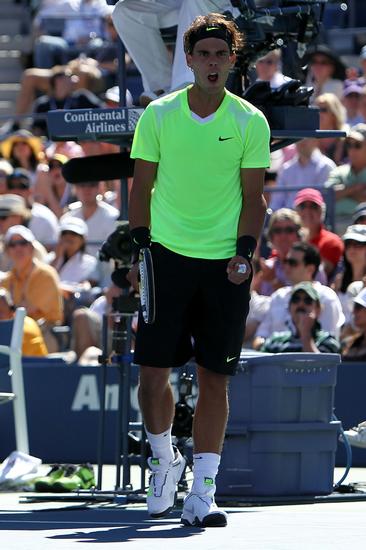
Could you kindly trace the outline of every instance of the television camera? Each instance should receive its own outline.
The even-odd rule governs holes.
[[[239,10],[240,14],[235,20],[238,27],[245,35],[245,45],[239,53],[235,69],[237,80],[243,75],[245,87],[249,85],[248,71],[257,59],[265,55],[270,51],[291,44],[296,45],[296,53],[300,62],[304,58],[308,45],[314,43],[321,29],[325,6],[329,2],[333,2],[336,0],[231,0],[231,4]],[[240,88],[232,91],[240,92]],[[239,87],[240,83],[236,82]]]

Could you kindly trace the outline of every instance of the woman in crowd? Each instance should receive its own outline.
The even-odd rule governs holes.
[[[302,239],[301,219],[295,211],[287,208],[282,208],[272,214],[269,220],[267,235],[268,243],[271,249],[270,257],[266,259],[262,258],[259,259],[259,269],[253,279],[252,289],[260,294],[269,296],[277,289],[288,284],[283,267],[283,263],[293,243]]]
[[[319,107],[320,126],[320,130],[334,130],[347,131],[348,128],[346,124],[346,110],[336,95],[331,93],[325,93],[316,98],[315,105]],[[330,158],[338,165],[343,164],[346,158],[346,154],[344,138],[322,138],[318,140],[318,147],[321,151],[324,154]]]
[[[314,93],[311,99],[315,99],[320,95],[326,93],[331,93],[335,95],[341,100],[343,92],[343,82],[346,77],[345,66],[334,51],[325,45],[319,44],[308,50],[305,60],[308,62],[309,70],[307,77],[307,84],[314,87]]]
[[[1,143],[0,151],[3,157],[15,168],[23,168],[27,170],[31,173],[33,182],[35,179],[38,167],[44,158],[43,145],[41,140],[26,130],[20,130],[12,134]]]
[[[58,273],[61,282],[60,286],[65,300],[65,314],[66,322],[71,321],[70,317],[73,310],[80,303],[75,300],[75,292],[81,293],[81,299],[91,302],[94,296],[91,291],[91,287],[97,285],[99,278],[97,267],[97,260],[95,257],[85,253],[86,241],[88,230],[86,223],[81,219],[69,216],[60,219],[60,235],[54,259],[51,263]]]
[[[357,331],[352,335],[347,337],[342,343],[342,358],[346,361],[366,361],[366,288],[363,288],[359,294],[353,299],[353,323]]]
[[[366,225],[361,224],[357,224],[348,227],[343,237],[345,248],[343,258],[343,270],[336,276],[332,286],[337,293],[342,305],[342,308],[346,318],[348,323],[351,316],[353,305],[352,298],[352,294],[348,291],[351,284],[357,281],[363,281],[366,274]]]

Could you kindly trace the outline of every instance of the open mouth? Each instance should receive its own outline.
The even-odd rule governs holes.
[[[211,82],[217,82],[219,76],[217,72],[213,72],[208,74],[208,80]]]

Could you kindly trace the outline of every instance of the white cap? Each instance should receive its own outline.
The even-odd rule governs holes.
[[[360,242],[366,243],[366,225],[362,224],[356,224],[354,225],[348,226],[345,233],[342,237],[344,241],[348,240],[352,240]]]
[[[62,217],[60,221],[60,232],[66,231],[70,231],[86,238],[88,234],[88,228],[86,223],[82,219],[72,216],[68,215]]]
[[[357,295],[353,300],[353,302],[358,304],[366,308],[366,288],[363,288]]]
[[[7,231],[4,238],[5,243],[8,244],[12,238],[14,236],[19,235],[25,240],[30,243],[32,243],[36,240],[34,235],[31,230],[26,227],[22,225],[15,225],[11,227],[7,230]]]
[[[119,86],[112,86],[114,87],[108,89],[105,93],[105,98],[109,100],[114,102],[119,103],[120,99],[120,91]],[[126,106],[128,107],[132,107],[133,105],[133,98],[131,93],[127,88],[126,90]]]

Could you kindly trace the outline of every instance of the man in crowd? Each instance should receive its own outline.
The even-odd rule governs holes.
[[[308,282],[312,284],[319,295],[319,299],[322,306],[319,316],[319,320],[321,325],[324,330],[337,337],[339,336],[340,329],[344,323],[345,319],[340,302],[335,292],[329,287],[314,281],[315,277],[320,265],[320,256],[318,250],[311,244],[304,242],[298,242],[293,245],[288,254],[285,261],[285,268],[288,278],[293,285],[303,282]],[[268,313],[258,328],[253,343],[254,349],[260,349],[264,342],[272,333],[282,331],[287,329],[290,318],[288,306],[293,286],[287,286],[279,289],[272,294]]]
[[[349,133],[346,140],[349,162],[346,164],[336,167],[330,174],[325,184],[325,187],[333,187],[335,191],[336,205],[335,204],[336,224],[336,230],[338,234],[343,234],[347,226],[350,225],[353,212],[357,204],[366,200],[366,124],[361,123],[354,126]]]
[[[340,349],[340,345],[336,338],[328,332],[322,330],[319,320],[321,309],[319,294],[311,282],[304,282],[296,285],[292,288],[289,301],[289,312],[291,321],[287,330],[273,333],[263,344],[261,351],[272,353],[300,352],[319,353],[338,353]]]
[[[324,184],[327,180],[332,169],[335,169],[335,163],[325,155],[321,153],[317,146],[317,140],[313,138],[307,138],[296,143],[297,155],[285,163],[277,178],[276,187],[296,187],[300,188]],[[277,191],[272,194],[270,206],[273,211],[283,207],[292,208],[296,191]]]
[[[305,188],[298,192],[295,197],[294,205],[301,218],[302,224],[308,231],[308,236],[306,240],[318,248],[325,272],[330,280],[342,256],[344,249],[344,245],[342,239],[334,233],[325,229],[323,222],[326,214],[326,206],[322,194],[318,190],[310,188]]]

